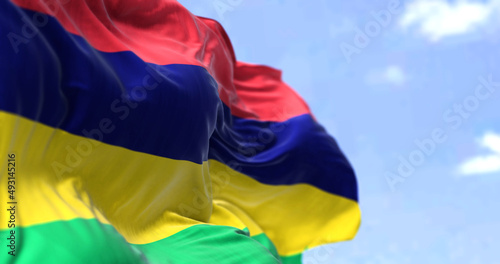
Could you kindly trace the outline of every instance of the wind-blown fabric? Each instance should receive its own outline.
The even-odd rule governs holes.
[[[281,72],[272,68],[237,61],[227,34],[216,21],[195,16],[174,0],[14,0],[0,2],[0,140],[1,166],[0,199],[2,206],[7,206],[7,155],[14,153],[16,157],[15,202],[16,200],[15,228],[7,226],[10,215],[2,208],[0,227],[2,242],[15,229],[15,257],[6,253],[10,249],[2,244],[0,263],[300,263],[303,250],[325,244],[354,238],[360,222],[356,180],[353,170],[336,143],[316,121],[305,102],[281,79]]]

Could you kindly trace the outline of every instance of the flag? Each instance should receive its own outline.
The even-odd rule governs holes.
[[[302,254],[306,249],[354,238],[360,223],[356,178],[352,168],[335,141],[315,119],[306,103],[282,80],[280,71],[269,67],[237,61],[230,40],[221,25],[213,20],[195,16],[176,1],[164,0],[141,1],[137,0],[15,0],[0,2],[0,107],[1,199],[2,208],[0,231],[3,243],[0,263],[301,263]]]

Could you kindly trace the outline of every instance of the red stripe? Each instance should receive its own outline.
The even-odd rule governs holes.
[[[312,115],[307,105],[299,95],[281,79],[281,71],[264,65],[254,65],[238,61],[234,70],[234,83],[238,97],[248,106],[250,106],[252,111],[258,114],[258,120],[275,121],[280,122],[285,121],[292,117],[308,113]]]
[[[54,16],[68,32],[84,37],[96,50],[107,52],[131,51],[144,61],[160,65],[175,64],[185,64],[203,66],[216,80],[220,88],[220,99],[230,107],[232,114],[239,117],[267,121],[283,122],[293,117],[310,112],[304,101],[287,85],[281,79],[281,72],[272,68],[236,62],[234,53],[230,40],[221,25],[213,20],[194,16],[175,0],[107,0],[103,1],[87,0],[12,0],[20,7]]]

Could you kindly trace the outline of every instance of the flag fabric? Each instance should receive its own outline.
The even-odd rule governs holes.
[[[218,22],[193,15],[176,1],[164,0],[14,0],[0,2],[0,101],[1,205],[0,230],[2,241],[0,263],[301,263],[302,253],[309,248],[353,238],[360,224],[356,179],[352,168],[335,141],[316,120],[303,100],[282,80],[280,71],[266,66],[244,63],[236,60],[229,38]]]

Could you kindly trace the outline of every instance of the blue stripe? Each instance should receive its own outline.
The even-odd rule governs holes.
[[[263,183],[273,185],[289,185],[299,183],[307,183],[325,191],[357,201],[357,184],[354,171],[335,141],[310,115],[306,114],[292,118],[284,122],[264,122],[239,118],[230,115],[228,108],[224,106],[224,121],[219,120],[210,142],[209,159],[214,159],[226,164],[232,168]]]
[[[10,63],[0,63],[0,109],[4,110],[77,135],[95,138],[106,143],[136,151],[173,159],[193,161],[200,164],[210,158],[218,160],[263,183],[277,185],[286,184],[307,183],[328,192],[357,200],[356,180],[352,169],[334,140],[308,115],[299,116],[284,122],[264,122],[233,117],[226,106],[221,103],[217,93],[217,83],[203,67],[189,65],[172,65],[160,66],[146,63],[131,52],[106,53],[97,51],[89,46],[83,38],[67,33],[54,18],[49,18],[48,24],[40,28],[40,34],[22,43],[13,46],[9,38],[0,38],[1,59]],[[17,12],[13,6],[0,2],[0,35],[7,36],[11,33],[23,36],[22,28],[25,22],[21,20],[20,12],[30,18],[35,14],[31,11]]]
[[[58,128],[77,135],[93,137],[109,144],[174,159],[187,160],[201,164],[208,156],[208,141],[214,129],[217,111],[220,105],[216,84],[208,72],[202,67],[189,65],[178,65],[158,66],[146,63],[131,52],[107,53],[97,51],[89,46],[83,38],[68,33],[50,16],[48,24],[40,28],[40,34],[17,46],[20,52],[16,53],[8,38],[0,38],[0,49],[2,61],[0,65],[0,109],[17,114],[50,126]],[[19,14],[13,7],[2,2],[0,6],[1,19],[0,36],[6,36],[11,32],[23,37],[22,28],[24,23]],[[33,17],[34,12],[24,11],[28,18]]]

